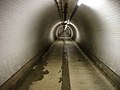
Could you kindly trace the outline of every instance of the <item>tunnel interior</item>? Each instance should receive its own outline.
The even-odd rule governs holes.
[[[70,38],[70,42],[72,40],[85,54],[103,73],[113,84],[118,90],[120,89],[120,32],[120,0],[81,0],[82,2],[73,17],[69,23],[67,21],[67,28],[64,24],[70,17],[76,5],[79,0],[0,0],[0,85],[1,90],[11,90],[15,85],[36,62],[41,60],[46,53],[53,44],[60,38]],[[66,9],[67,6],[67,11]]]

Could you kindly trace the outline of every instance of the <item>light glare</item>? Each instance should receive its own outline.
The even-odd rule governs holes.
[[[100,8],[105,5],[102,5],[107,1],[105,0],[91,0],[93,1],[89,0],[83,0],[82,2],[83,4],[93,8],[96,9]]]
[[[79,7],[82,3],[81,0],[79,0],[77,4]]]

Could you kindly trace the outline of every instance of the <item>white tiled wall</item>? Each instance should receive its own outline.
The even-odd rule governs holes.
[[[76,24],[79,28],[83,28],[83,30],[81,30],[79,29],[81,33],[82,37],[81,46],[89,50],[87,51],[90,52],[94,54],[96,56],[106,65],[116,73],[119,75],[120,75],[120,1],[118,0],[93,0],[94,2],[91,1],[90,3],[86,2],[83,2],[84,5],[81,5],[79,8],[79,12],[77,12],[74,18],[74,22],[76,22]],[[85,0],[83,1],[87,1],[89,0]],[[94,5],[95,4],[97,5]]]
[[[51,43],[49,36],[49,34],[50,30],[54,23],[57,23],[56,22],[58,17],[56,9],[55,2],[50,0],[0,0],[0,86],[16,72],[34,56],[39,52],[43,52],[46,47]],[[53,23],[49,23],[52,21]]]

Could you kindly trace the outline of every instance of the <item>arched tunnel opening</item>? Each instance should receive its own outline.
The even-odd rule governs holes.
[[[64,37],[64,33],[66,33],[67,36],[65,37],[69,37],[74,40],[79,40],[80,38],[80,34],[78,33],[78,29],[77,28],[73,23],[69,23],[64,32],[64,28],[61,22],[57,22],[59,23],[55,24],[52,30],[54,32],[51,33],[51,37],[55,39],[59,37]]]
[[[120,28],[120,0],[0,0],[0,90],[120,90]]]

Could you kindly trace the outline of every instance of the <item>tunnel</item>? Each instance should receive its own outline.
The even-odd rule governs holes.
[[[120,0],[0,0],[0,90],[120,90]]]

